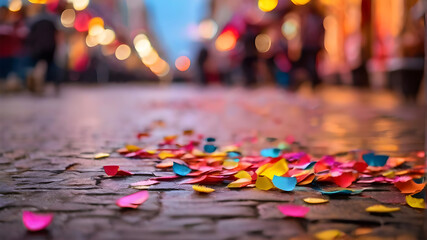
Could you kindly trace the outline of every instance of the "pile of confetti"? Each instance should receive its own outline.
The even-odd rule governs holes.
[[[145,160],[149,159],[157,161],[156,167],[163,172],[171,172],[170,175],[156,177],[133,183],[129,186],[142,191],[117,199],[116,205],[122,208],[136,208],[149,198],[148,188],[152,185],[158,184],[162,181],[173,181],[177,184],[192,184],[192,189],[201,194],[210,194],[216,190],[210,185],[217,185],[226,187],[230,189],[253,188],[263,191],[280,191],[287,192],[303,190],[307,188],[311,188],[321,193],[322,197],[302,199],[306,204],[327,204],[330,195],[355,195],[367,190],[375,190],[376,183],[393,185],[405,196],[407,204],[413,208],[425,209],[425,185],[424,177],[425,169],[424,162],[425,152],[417,152],[406,157],[391,157],[384,155],[378,155],[372,151],[357,150],[339,154],[319,157],[314,157],[304,151],[293,151],[291,146],[295,144],[294,138],[288,136],[283,140],[272,138],[262,138],[276,147],[262,149],[256,154],[245,154],[241,149],[245,142],[258,142],[262,137],[251,137],[235,144],[224,146],[218,146],[215,138],[196,134],[191,130],[184,130],[181,136],[176,135],[166,136],[155,146],[144,146],[144,140],[152,137],[150,132],[137,133],[137,138],[141,144],[133,145],[127,145],[116,151],[126,158]],[[42,215],[30,212],[24,212],[23,217],[24,224],[30,231],[37,231],[46,228],[53,219],[53,215]],[[302,218],[310,211],[309,207],[291,204],[278,205],[278,210],[286,216]],[[103,167],[107,177],[130,177],[134,174],[115,165],[108,165]],[[394,206],[374,205],[364,209],[370,213],[386,213],[400,211],[399,207]],[[322,239],[332,239],[345,234],[337,230],[330,230],[317,233],[315,238]],[[110,157],[110,153],[99,153],[94,155],[94,159],[101,159]]]

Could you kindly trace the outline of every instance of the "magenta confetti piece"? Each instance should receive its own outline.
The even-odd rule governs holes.
[[[116,201],[116,205],[123,208],[136,208],[148,199],[149,195],[148,191],[142,191],[135,193],[121,198]]]
[[[309,212],[310,208],[302,206],[289,204],[285,204],[287,205],[280,205],[276,207],[286,216],[292,217],[296,217],[303,218]]]
[[[24,211],[22,215],[22,220],[26,228],[30,231],[39,231],[44,229],[49,226],[53,219],[53,214],[38,214],[28,211]]]

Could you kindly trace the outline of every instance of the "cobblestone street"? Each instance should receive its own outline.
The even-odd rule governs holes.
[[[345,239],[397,239],[401,240],[420,239],[424,222],[425,211],[405,206],[405,197],[392,185],[376,184],[376,190],[349,197],[333,197],[326,205],[313,205],[305,218],[285,218],[276,207],[280,203],[304,204],[302,198],[321,194],[308,187],[304,190],[287,193],[278,191],[262,191],[255,189],[228,189],[222,184],[212,186],[217,190],[209,195],[195,194],[190,185],[180,184],[176,181],[162,182],[149,188],[150,198],[137,209],[121,210],[115,203],[117,198],[136,192],[128,184],[166,174],[156,167],[157,159],[128,159],[115,152],[128,143],[143,147],[155,144],[166,135],[179,134],[186,128],[216,139],[222,145],[233,143],[239,135],[256,135],[282,139],[291,134],[298,142],[301,149],[315,156],[341,153],[356,149],[369,149],[392,156],[405,156],[424,149],[424,110],[422,106],[404,104],[392,93],[363,91],[342,87],[321,88],[316,95],[306,92],[295,94],[272,88],[253,89],[212,87],[202,88],[175,85],[169,88],[131,84],[118,85],[91,86],[65,85],[59,97],[36,97],[26,94],[0,96],[0,230],[0,239],[270,239],[314,239],[313,234],[322,230],[337,229],[347,234]],[[21,218],[23,210],[54,213],[55,217],[51,225],[45,230],[35,233],[28,232],[23,225]],[[402,211],[379,215],[365,212],[366,207],[380,203],[398,204]],[[105,165],[119,165],[135,174],[125,178],[107,178],[102,167]],[[155,130],[149,140],[138,140],[135,135],[157,120],[164,120],[165,126]],[[109,158],[94,160],[93,155],[100,152],[111,153]],[[257,151],[270,145],[266,142],[246,151]]]

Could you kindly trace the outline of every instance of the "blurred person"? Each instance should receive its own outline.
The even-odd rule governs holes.
[[[45,11],[45,5],[32,5],[35,9],[36,13],[33,17],[29,19],[29,33],[26,40],[26,47],[31,59],[31,64],[33,68],[28,77],[28,86],[30,90],[36,93],[42,93],[44,81],[52,80],[54,84],[56,94],[59,94],[60,79],[55,73],[55,68],[54,59],[56,48],[56,36],[57,30],[55,24],[55,17]]]
[[[256,34],[255,34],[253,29],[248,29],[242,36],[243,46],[243,50],[242,69],[245,80],[245,85],[248,87],[253,87],[256,85],[257,65],[258,60],[256,46],[255,47],[255,42]]]
[[[204,86],[207,85],[207,79],[206,66],[205,66],[208,59],[209,55],[208,49],[204,46],[203,45],[199,51],[199,53],[197,59],[197,66],[199,81],[200,84]]]
[[[0,10],[0,66],[1,64],[0,73],[0,79],[6,79],[6,90],[16,90],[20,88],[25,78],[23,47],[23,40],[26,34],[25,24],[23,18],[23,11],[12,12],[3,6]]]
[[[312,88],[314,89],[322,82],[317,71],[317,57],[323,48],[324,32],[323,22],[323,18],[318,12],[314,5],[311,2],[306,5],[302,6],[296,6],[295,8],[300,17],[301,41],[302,43],[301,54],[299,59],[293,62],[292,76],[300,69],[305,69],[307,72],[310,78]]]

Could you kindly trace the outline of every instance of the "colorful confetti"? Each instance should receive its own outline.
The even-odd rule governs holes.
[[[276,207],[279,209],[280,213],[281,212],[286,216],[292,217],[303,218],[310,210],[310,208],[302,206],[289,204],[285,204],[287,205],[280,205]]]
[[[22,220],[26,228],[30,231],[39,231],[44,229],[50,225],[53,219],[53,214],[39,214],[32,212],[28,211],[24,211],[22,215]]]
[[[121,198],[116,201],[116,205],[122,208],[136,208],[143,203],[149,198],[149,194],[148,191],[142,191],[129,195],[125,196]]]
[[[374,205],[364,209],[368,212],[375,213],[386,213],[399,211],[401,209],[398,207],[389,207],[382,205]]]

